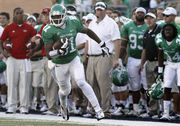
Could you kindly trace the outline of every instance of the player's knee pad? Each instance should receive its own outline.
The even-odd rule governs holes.
[[[60,84],[59,85],[61,94],[66,96],[70,94],[71,90],[71,88],[68,84],[64,82],[60,82]]]

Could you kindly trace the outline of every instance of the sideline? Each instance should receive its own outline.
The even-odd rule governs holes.
[[[68,121],[64,121],[61,116],[46,115],[28,114],[26,115],[17,113],[15,114],[5,114],[4,112],[0,112],[0,118],[13,119],[21,119],[26,120],[41,121],[45,122],[48,121],[66,123],[70,123],[85,124],[89,124],[101,126],[142,126],[140,125],[147,126],[163,126],[161,125],[170,126],[179,126],[179,124],[172,123],[156,122],[138,121],[121,120],[105,119],[98,121],[95,119],[79,117],[70,116],[70,119]]]

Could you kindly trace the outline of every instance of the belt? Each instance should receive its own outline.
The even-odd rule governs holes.
[[[87,55],[90,56],[94,57],[103,56],[103,54],[93,54],[91,55]],[[109,53],[109,55],[112,55],[112,53]],[[107,54],[104,55],[107,56]]]
[[[43,57],[33,57],[35,58],[30,58],[31,61],[38,61],[43,59]]]

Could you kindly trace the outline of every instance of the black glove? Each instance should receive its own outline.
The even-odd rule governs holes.
[[[109,56],[109,49],[110,48],[106,47],[105,41],[104,43],[103,41],[99,43],[104,57],[105,55]]]

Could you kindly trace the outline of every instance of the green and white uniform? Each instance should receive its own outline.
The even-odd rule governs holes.
[[[163,50],[163,51],[167,58],[167,63],[165,67],[164,76],[164,86],[167,87],[171,88],[175,79],[176,75],[177,77],[177,85],[180,86],[180,35],[179,35],[171,42],[167,42],[163,37],[161,33],[160,33],[156,36],[155,40],[156,44],[157,45],[159,49]]]
[[[132,21],[124,25],[123,26],[121,30],[121,37],[128,37],[128,56],[127,69],[128,73],[130,80],[129,78],[130,87],[132,91],[136,91],[140,90],[141,86],[140,84],[142,83],[145,90],[146,89],[147,89],[146,77],[145,73],[145,69],[143,69],[142,73],[141,71],[141,75],[138,74],[138,69],[140,65],[141,61],[141,55],[143,48],[143,36],[146,30],[148,29],[146,25],[145,24],[137,26],[134,21]]]
[[[53,43],[57,41],[58,40],[62,39],[62,38],[67,40],[68,42],[68,49],[67,47],[66,52],[64,55],[57,57],[59,58],[52,59],[52,62],[58,64],[65,64],[71,62],[78,54],[79,56],[78,51],[76,45],[75,39],[78,32],[80,32],[83,28],[83,26],[81,22],[74,16],[69,16],[68,18],[67,16],[66,27],[65,29],[61,29],[51,24],[46,25],[44,29],[42,34],[43,40],[45,44],[48,43]]]
[[[143,36],[146,30],[147,30],[147,26],[145,24],[138,26],[136,25],[134,21],[133,21],[129,22],[130,23],[124,25],[121,30],[121,36],[124,37],[124,36],[128,37],[129,41],[128,40],[129,45],[128,52],[128,57],[132,57],[137,59],[141,59],[141,55],[143,48],[143,44],[142,39],[143,41]]]
[[[91,86],[87,83],[85,79],[84,68],[79,55],[76,45],[75,39],[77,35],[78,32],[82,31],[83,27],[82,23],[74,16],[68,16],[65,21],[66,25],[64,29],[55,26],[51,24],[46,25],[43,30],[42,37],[45,44],[52,43],[56,42],[57,40],[64,39],[68,42],[68,46],[64,55],[60,56],[56,58],[52,59],[52,62],[56,64],[55,69],[55,74],[59,87],[59,94],[61,105],[65,108],[67,108],[67,101],[66,103],[67,97],[71,91],[71,87],[70,78],[72,77],[76,82],[78,86],[82,91],[84,94],[88,99],[94,108],[95,112],[97,112],[101,111],[98,101]],[[54,6],[58,6],[60,5],[56,5]]]

